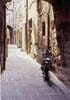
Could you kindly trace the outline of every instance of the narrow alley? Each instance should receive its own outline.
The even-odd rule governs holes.
[[[6,64],[6,69],[3,73],[1,77],[1,100],[69,100],[67,96],[67,94],[65,94],[56,84],[58,81],[56,83],[53,77],[53,83],[51,80],[50,83],[47,83],[44,79],[41,71],[40,70],[40,65],[26,54],[25,52],[21,52],[21,50],[15,45],[9,45],[8,56]],[[52,76],[51,79],[52,81]]]
[[[70,100],[70,1],[68,0],[0,0],[0,70],[0,100]],[[48,80],[48,74],[49,72],[49,76],[50,80]],[[45,76],[47,76],[47,80],[46,81]],[[43,67],[40,66],[42,65]]]

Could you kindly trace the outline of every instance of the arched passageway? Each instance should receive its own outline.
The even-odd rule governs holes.
[[[8,32],[7,30],[7,35],[9,42],[8,40],[9,44],[14,44],[15,38],[15,33],[12,27],[8,25],[7,24]]]

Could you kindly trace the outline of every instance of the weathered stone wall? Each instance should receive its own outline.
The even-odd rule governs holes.
[[[59,47],[62,60],[63,66],[67,66],[68,67],[69,66],[70,68],[70,7],[69,6],[66,6],[62,7],[63,8],[56,10],[58,9],[54,8],[55,18],[55,23],[57,31],[57,33],[58,47]]]
[[[4,70],[5,69],[5,65],[6,55],[6,14],[5,10],[6,9],[5,4],[5,3],[8,1],[4,2],[6,0],[0,0],[0,58],[1,70]]]
[[[3,20],[4,16],[4,12],[3,7],[2,3],[3,5],[2,0],[0,0],[0,61],[2,68],[3,66],[2,67],[3,63],[3,45],[4,47],[3,41],[4,43],[3,36],[4,31],[3,28],[4,30],[3,26],[4,28],[3,23],[4,18]]]
[[[42,58],[42,53],[44,53],[48,48],[48,37],[49,39],[49,46],[52,53],[52,54],[56,56],[59,52],[57,44],[56,33],[56,27],[54,25],[54,15],[53,6],[49,3],[43,0],[41,2],[41,11],[39,12],[38,21],[38,27],[39,41],[38,46],[40,49],[40,53],[38,50],[38,56],[40,60],[38,61],[40,62]],[[43,29],[42,23],[45,22],[45,32],[44,36],[43,34],[42,28]],[[48,34],[49,31],[49,36]]]
[[[50,32],[50,44],[51,50],[54,55],[56,55],[60,53],[62,64],[64,66],[70,67],[70,8],[68,3],[68,5],[66,4],[67,5],[63,4],[59,4],[59,6],[57,2],[57,5],[53,0],[52,6],[53,8],[50,14],[48,15],[50,15],[50,19],[49,17],[50,21],[50,28],[49,26]],[[48,2],[46,2],[43,0],[42,0],[41,4],[41,8],[42,8],[40,12],[39,13],[38,22],[39,26],[38,24],[39,29],[38,27],[39,35],[39,44],[40,48],[45,48],[41,46],[45,46],[42,44],[46,44],[47,47],[47,32],[48,28],[47,23],[48,19],[47,21],[47,9],[48,11],[47,7],[48,8],[47,6]],[[45,21],[46,25],[46,34],[43,38],[42,35],[42,31],[41,33],[42,29],[42,21]],[[51,16],[53,10],[54,17],[52,19]],[[52,25],[55,27],[53,29]],[[39,56],[40,55],[39,53],[41,52],[38,52]],[[54,25],[53,25],[53,21],[54,21]],[[41,55],[40,59],[42,57]],[[44,41],[45,43],[42,42]],[[41,51],[43,51],[42,49]]]
[[[31,0],[29,2],[28,18],[29,20],[29,31],[30,37],[29,38],[30,42],[29,40],[30,44],[30,50],[31,48],[30,52],[33,57],[36,56],[36,49],[37,49],[35,45],[35,44],[37,41],[37,1]],[[31,21],[31,22],[30,23],[30,21]]]

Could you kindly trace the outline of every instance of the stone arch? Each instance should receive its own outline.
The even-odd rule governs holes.
[[[7,25],[7,27],[9,31],[9,42],[10,44],[14,44],[14,39],[13,28],[9,25]]]

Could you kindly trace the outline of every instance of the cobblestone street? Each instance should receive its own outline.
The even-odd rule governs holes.
[[[55,83],[56,83],[54,79],[53,82],[51,80],[48,84],[44,79],[42,73],[40,69],[40,65],[35,61],[27,55],[26,54],[25,52],[21,52],[19,48],[18,50],[16,46],[10,46],[9,49],[9,53],[6,64],[6,70],[2,73],[1,80],[1,100],[70,100],[70,99],[67,93],[66,93],[59,88]],[[51,79],[52,80],[52,76]]]

